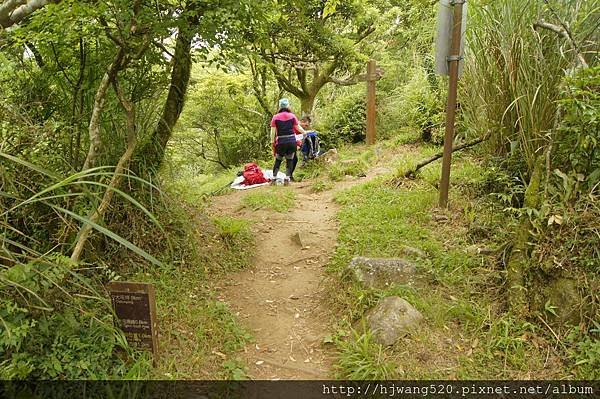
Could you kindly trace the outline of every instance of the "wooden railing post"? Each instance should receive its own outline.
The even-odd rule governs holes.
[[[366,122],[366,142],[369,146],[375,143],[376,131],[375,123],[376,117],[376,99],[375,84],[377,79],[376,72],[376,61],[372,59],[368,61],[367,68],[367,99]]]

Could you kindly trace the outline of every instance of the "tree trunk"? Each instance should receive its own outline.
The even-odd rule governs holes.
[[[115,77],[117,73],[122,67],[122,63],[125,53],[124,48],[120,48],[113,62],[103,77],[98,88],[96,93],[88,130],[90,142],[88,152],[82,170],[92,168],[99,154],[102,143],[100,135],[100,129],[101,117],[106,100],[107,92],[111,82]]]
[[[149,141],[139,148],[135,157],[135,162],[134,169],[138,174],[142,171],[146,172],[155,173],[159,168],[163,160],[167,144],[172,135],[172,131],[183,109],[186,91],[188,87],[192,63],[191,56],[191,43],[194,33],[193,31],[186,27],[180,29],[177,37],[169,90],[167,98],[164,105],[161,117]]]
[[[97,223],[103,220],[107,210],[112,200],[115,190],[119,188],[123,177],[123,173],[133,154],[136,144],[135,109],[133,103],[126,99],[117,81],[115,76],[112,82],[119,101],[126,114],[127,136],[127,144],[126,149],[116,165],[114,173],[109,184],[104,193],[100,204],[90,218],[93,223]],[[78,262],[82,254],[86,243],[92,231],[92,225],[86,223],[82,227],[71,258],[74,262]]]
[[[523,215],[522,221],[516,232],[513,242],[513,246],[507,264],[507,281],[509,306],[513,314],[518,317],[523,318],[527,316],[529,312],[529,302],[528,287],[530,258],[528,249],[529,245],[530,233],[532,225],[528,215]],[[523,208],[539,209],[541,198],[540,188],[544,163],[542,157],[538,157],[535,162],[534,168],[530,181],[526,190]]]
[[[304,97],[300,98],[301,102],[301,116],[303,116],[307,115],[312,116],[316,94],[309,93]]]

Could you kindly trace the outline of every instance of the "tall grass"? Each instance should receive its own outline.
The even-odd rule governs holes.
[[[560,26],[559,18],[570,27],[575,40],[583,50],[589,48],[591,34],[597,22],[597,11],[600,1],[552,1],[549,8],[542,0],[509,0],[492,2],[483,0],[474,0],[469,5],[469,16],[465,70],[461,92],[464,125],[471,136],[490,135],[487,144],[491,153],[498,156],[512,155],[523,160],[526,172],[532,172],[537,157],[543,153],[557,124],[557,102],[561,93],[560,87],[564,77],[576,64],[576,54],[567,41],[555,32],[533,26],[537,22],[544,20]]]
[[[102,221],[94,222],[88,217],[89,207],[98,202],[98,197],[93,188],[112,190],[158,225],[157,218],[134,198],[117,188],[112,188],[103,182],[114,174],[111,167],[97,167],[65,177],[22,159],[0,151],[0,304],[0,378],[7,379],[36,378],[98,378],[103,379],[136,374],[127,372],[141,366],[140,373],[149,367],[148,358],[140,358],[141,363],[125,365],[129,360],[113,356],[113,351],[117,350],[132,355],[122,334],[113,324],[111,307],[100,282],[115,278],[112,270],[96,265],[84,265],[67,258],[80,224],[89,224],[97,231],[151,263],[162,265],[155,257],[103,225]]]

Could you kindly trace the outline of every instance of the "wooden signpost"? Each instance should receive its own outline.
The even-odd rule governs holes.
[[[448,99],[446,111],[446,120],[442,169],[440,184],[440,188],[439,207],[446,208],[448,204],[448,195],[452,148],[454,137],[455,114],[457,99],[457,87],[459,72],[460,61],[462,60],[462,53],[465,23],[462,19],[467,15],[463,13],[463,5],[466,0],[441,0],[440,5],[438,23],[438,36],[437,40],[438,46],[436,60],[443,58],[448,68],[446,68],[438,62],[437,69],[438,73],[449,74],[449,82]],[[447,24],[450,26],[451,35],[450,48],[448,53],[444,44],[447,40],[447,35],[445,32]],[[447,17],[452,17],[451,22],[448,21]],[[452,6],[453,10],[448,7]]]
[[[376,67],[376,61],[372,59],[367,62],[367,72],[366,76],[367,86],[367,99],[366,122],[366,142],[369,146],[375,143],[376,133],[376,99],[375,82],[381,78],[383,74],[383,69]]]
[[[110,282],[107,287],[110,294],[112,305],[117,318],[116,323],[122,330],[129,344],[134,347],[151,351],[155,360],[158,354],[158,332],[156,318],[156,308],[155,293],[153,285],[146,283],[122,282]]]

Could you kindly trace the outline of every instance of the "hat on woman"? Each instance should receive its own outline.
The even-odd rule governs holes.
[[[289,100],[287,98],[283,98],[279,100],[279,108],[288,108],[290,103],[289,104]]]

